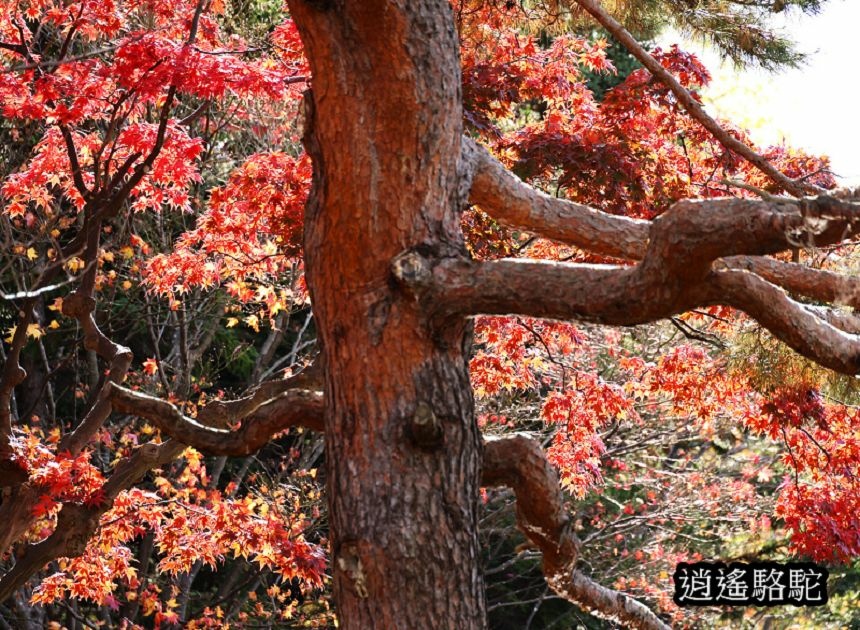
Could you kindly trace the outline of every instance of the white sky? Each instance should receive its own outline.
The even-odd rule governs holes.
[[[774,74],[758,70],[737,71],[730,64],[720,67],[718,55],[693,42],[682,42],[682,48],[698,54],[712,72],[713,82],[705,96],[709,111],[750,129],[753,139],[760,144],[775,144],[785,138],[788,144],[818,154],[831,156],[833,170],[847,184],[860,186],[860,72],[856,69],[860,59],[860,0],[829,0],[818,16],[796,16],[781,19],[779,23],[788,36],[798,42],[799,50],[809,53],[808,62],[800,68]],[[659,39],[663,46],[680,40],[678,33],[667,33]]]

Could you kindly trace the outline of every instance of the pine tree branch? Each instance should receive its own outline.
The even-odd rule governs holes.
[[[846,332],[809,308],[791,299],[784,290],[747,271],[726,270],[712,275],[710,285],[715,298],[748,314],[783,342],[802,355],[826,367],[845,374],[854,375],[860,373],[860,336]],[[842,328],[850,328],[850,321],[842,323]]]
[[[720,263],[731,269],[745,270],[753,273],[772,283],[782,287],[790,293],[824,302],[860,309],[860,278],[820,269],[816,269],[800,264],[782,261],[770,258],[750,256],[737,256],[722,259]]]
[[[485,149],[469,138],[463,138],[464,159],[468,161],[471,171],[470,201],[478,205],[499,222],[509,227],[524,230],[598,254],[629,260],[642,260],[648,250],[650,233],[653,228],[651,222],[613,215],[580,204],[548,196],[519,179]],[[716,263],[718,268],[746,269],[785,289],[790,293],[824,302],[860,308],[860,279],[828,271],[812,269],[804,265],[776,260],[760,256],[732,255],[723,249],[722,258]],[[751,206],[742,201],[725,199],[699,202],[709,204],[720,203],[732,207],[753,207],[762,203],[754,199]],[[704,206],[691,202],[682,202],[672,212],[699,208],[699,214],[708,213],[717,206]],[[843,222],[834,226],[826,240],[849,235],[853,230]],[[770,196],[762,200],[774,207],[790,207],[796,201]],[[836,197],[845,209],[858,208],[853,197],[843,195]],[[742,245],[748,251],[754,248],[756,236]],[[781,236],[778,243],[770,248],[771,253],[783,248]],[[821,238],[814,236],[811,245],[823,245]],[[809,244],[792,239],[794,247]],[[677,217],[668,221],[679,221]]]
[[[576,568],[581,544],[572,529],[571,522],[566,511],[557,475],[537,442],[521,434],[486,440],[484,447],[482,483],[488,486],[509,486],[516,495],[517,524],[529,540],[542,551],[542,566],[547,583],[555,593],[598,617],[619,623],[626,627],[641,630],[668,630],[669,626],[643,604],[623,593],[599,585]]]
[[[645,254],[649,225],[647,221],[609,214],[578,203],[552,197],[528,185],[511,172],[483,147],[470,138],[463,137],[463,157],[472,170],[472,177],[469,200],[504,225],[513,228],[537,232],[544,237],[573,245],[592,252],[624,259],[638,260]]]
[[[736,307],[750,314],[798,352],[825,366],[847,374],[860,372],[860,339],[845,333],[788,297],[782,289],[749,272],[712,269],[713,262],[723,257],[772,254],[802,245],[827,245],[841,242],[860,231],[860,204],[827,196],[797,200],[773,201],[728,198],[679,202],[649,224],[647,248],[641,262],[632,267],[604,265],[575,265],[544,261],[510,260],[479,262],[450,258],[433,261],[412,250],[394,259],[391,270],[396,278],[425,301],[428,311],[439,320],[473,314],[517,314],[558,319],[580,319],[610,325],[636,325],[675,315],[698,307],[721,304]]]

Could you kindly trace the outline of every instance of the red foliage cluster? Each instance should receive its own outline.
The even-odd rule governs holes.
[[[167,295],[184,292],[194,287],[214,287],[227,280],[226,289],[240,301],[250,301],[256,298],[265,303],[270,315],[275,315],[284,303],[284,296],[277,296],[268,285],[299,258],[301,245],[303,208],[307,197],[310,174],[310,160],[305,156],[294,158],[284,153],[254,154],[232,173],[226,185],[212,190],[206,211],[198,218],[196,228],[183,234],[177,241],[175,252],[156,256],[148,261],[145,271],[146,283],[154,290]],[[256,293],[247,283],[257,281],[260,288]]]

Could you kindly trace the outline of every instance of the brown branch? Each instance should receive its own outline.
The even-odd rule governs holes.
[[[798,304],[804,309],[816,317],[845,333],[852,335],[860,335],[860,315],[854,312],[850,312],[845,310],[835,309],[825,306],[806,304]]]
[[[744,311],[772,333],[776,337],[801,354],[823,366],[845,374],[860,374],[860,336],[850,334],[828,322],[813,311],[791,299],[784,290],[749,272],[728,270],[711,274],[711,290],[715,297],[724,303]]]
[[[599,617],[617,622],[628,628],[666,630],[670,628],[644,605],[625,594],[599,585],[576,568],[580,545],[566,511],[557,475],[537,442],[521,434],[486,440],[484,447],[482,483],[488,486],[509,486],[516,495],[517,524],[530,541],[540,549],[544,574],[548,585],[560,596]]]
[[[733,251],[770,253],[802,244],[803,220],[794,219],[795,226],[783,225],[781,230],[772,222],[780,219],[756,210],[762,202],[726,199],[698,203],[687,201],[676,204],[669,213],[652,223],[611,215],[582,205],[551,197],[533,188],[510,172],[485,149],[470,139],[463,138],[463,154],[471,175],[471,200],[502,223],[514,228],[523,229],[600,254],[631,260],[642,260],[649,251],[668,246],[671,256],[656,256],[649,265],[664,275],[669,269],[659,270],[666,262],[687,275],[702,274],[718,252],[717,267],[748,270],[796,295],[838,305],[860,308],[860,279],[759,256],[731,255]],[[852,314],[825,309],[807,308],[820,318],[845,332],[857,333],[858,323]],[[803,217],[803,205],[791,206],[799,202],[765,194],[762,199],[778,211],[800,212]],[[824,240],[837,241],[854,230],[849,221],[837,221]],[[674,249],[671,240],[682,242],[682,235],[689,240],[683,255]],[[834,196],[843,202],[857,198],[848,191],[837,191]],[[749,215],[746,226],[737,222],[736,209]],[[722,221],[714,222],[714,209],[723,211]],[[816,244],[823,239],[820,234],[804,240]],[[727,233],[740,234],[742,240],[726,239]],[[822,223],[813,218],[814,211],[805,220],[813,224]],[[699,258],[695,265],[687,267],[694,258]],[[757,224],[757,229],[747,229],[750,224]],[[649,242],[652,232],[654,243]]]
[[[111,412],[111,405],[107,398],[110,383],[122,383],[125,379],[134,356],[130,349],[109,339],[100,329],[95,320],[96,301],[93,297],[97,265],[101,222],[89,217],[84,229],[87,233],[87,244],[85,252],[85,261],[89,266],[82,279],[80,287],[63,301],[62,311],[64,315],[77,319],[84,333],[84,347],[95,352],[102,359],[108,363],[109,369],[107,378],[94,403],[78,426],[63,438],[60,444],[60,450],[67,450],[74,455],[80,452],[86,444],[107,419]]]
[[[198,0],[190,25],[188,37],[185,44],[187,46],[192,46],[196,39],[199,26],[199,22],[203,11],[207,4],[206,0]]]
[[[68,503],[63,505],[57,517],[57,523],[53,533],[43,540],[27,547],[12,569],[0,578],[0,603],[6,600],[37,572],[57,557],[77,557],[85,551],[88,542],[97,530],[101,516],[109,510],[120,493],[142,479],[150,469],[167,463],[177,456],[186,447],[182,444],[172,440],[161,444],[144,444],[118,463],[113,473],[103,486],[103,500],[99,505],[90,507],[78,504]]]
[[[110,387],[108,397],[115,411],[131,414],[145,419],[170,436],[207,454],[214,455],[244,456],[254,453],[265,445],[274,435],[294,426],[301,426],[319,431],[323,430],[324,403],[322,393],[306,390],[290,390],[279,394],[256,407],[254,411],[243,417],[234,417],[233,424],[241,422],[241,427],[234,429],[220,429],[207,426],[181,413],[173,404],[158,398],[114,384]]]
[[[170,116],[169,116],[177,90],[172,84],[169,88],[159,116],[159,122],[156,132],[156,138],[152,148],[142,162],[134,167],[129,178],[121,185],[117,181],[117,188],[100,209],[97,215],[97,219],[102,220],[116,216],[125,201],[146,174],[150,171],[164,144]],[[128,159],[123,167],[127,169]],[[117,180],[117,173],[112,180]]]
[[[724,256],[773,254],[803,243],[822,245],[838,243],[856,233],[860,224],[860,205],[826,196],[782,202],[728,198],[702,201],[681,201],[650,223],[647,249],[640,263],[633,267],[584,265],[518,260],[476,262],[459,259],[430,260],[415,251],[406,252],[393,261],[392,270],[395,277],[424,300],[432,318],[440,319],[477,314],[518,314],[557,319],[577,318],[604,324],[626,326],[646,323],[706,305],[726,304],[747,311],[797,351],[829,368],[855,375],[860,368],[860,350],[857,339],[843,333],[792,300],[781,289],[749,273],[712,272],[712,262]],[[772,302],[761,302],[766,294]]]
[[[285,379],[277,379],[265,381],[253,388],[249,394],[236,400],[224,401],[218,400],[210,402],[200,410],[197,419],[198,423],[209,427],[224,428],[236,423],[240,419],[248,416],[273,399],[286,393],[290,390],[302,389],[315,391],[322,390],[322,374],[318,363],[314,363],[301,373]]]
[[[743,157],[771,179],[775,183],[786,191],[800,198],[808,192],[822,193],[821,188],[791,179],[777,169],[765,158],[727,132],[707,113],[699,102],[653,56],[648,53],[628,31],[605,11],[598,0],[575,0],[581,7],[589,13],[653,75],[663,83],[675,96],[687,112],[704,127],[725,147]]]
[[[25,56],[27,52],[27,48],[21,44],[16,44],[0,41],[0,49],[7,50],[23,56]]]
[[[646,251],[649,222],[608,214],[577,203],[552,197],[526,184],[499,162],[483,147],[465,136],[463,142],[463,157],[473,171],[470,193],[470,202],[477,205],[504,225],[514,228],[537,232],[542,236],[605,255],[627,259],[640,259]]]
[[[78,14],[73,23],[70,27],[62,44],[57,59],[58,65],[53,67],[56,68],[65,59],[68,53],[70,46],[78,27],[78,20],[80,20],[86,5],[81,3]]]
[[[738,256],[723,259],[721,262],[728,268],[749,271],[774,284],[781,286],[791,293],[824,302],[860,309],[860,278],[841,274],[826,270],[816,269],[803,265],[762,257]]]
[[[641,260],[649,250],[649,239],[658,238],[680,240],[668,226],[659,228],[660,223],[671,223],[683,228],[685,238],[695,238],[689,248],[705,245],[719,250],[719,256],[707,253],[701,257],[713,261],[716,257],[743,253],[760,255],[774,253],[790,247],[830,244],[841,241],[858,229],[853,225],[860,220],[860,205],[836,195],[797,200],[772,196],[767,199],[755,200],[733,198],[678,201],[670,210],[651,222],[613,215],[580,204],[546,195],[521,180],[473,140],[463,138],[463,158],[470,170],[470,200],[501,223],[514,228],[525,230],[599,254],[630,260]],[[758,240],[762,235],[768,240],[768,247],[760,246]],[[755,230],[744,234],[747,222]],[[727,238],[725,230],[731,230],[732,238]],[[733,242],[736,237],[744,238],[743,242]]]
[[[206,112],[212,103],[207,100],[200,104],[197,108],[177,122],[181,126],[190,126]]]
[[[832,325],[812,310],[790,299],[782,289],[749,272],[737,271],[715,272],[689,283],[640,273],[641,266],[626,268],[531,261],[505,260],[487,263],[447,260],[431,268],[425,265],[424,286],[417,289],[424,294],[428,309],[435,309],[434,317],[444,321],[447,317],[477,314],[516,314],[562,320],[579,319],[607,325],[631,326],[650,322],[701,307],[722,304],[743,310],[799,353],[826,367],[847,374],[860,374],[860,338],[846,333],[841,328],[850,330],[853,324],[848,321]],[[399,274],[401,280],[411,284],[414,278]]]

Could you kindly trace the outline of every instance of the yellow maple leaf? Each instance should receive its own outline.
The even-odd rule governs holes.
[[[66,262],[66,268],[73,273],[76,273],[85,267],[85,263],[81,258],[77,257],[73,257]]]
[[[259,332],[259,318],[255,315],[248,315],[244,320],[248,326],[254,330],[255,332]]]
[[[27,336],[36,339],[41,338],[45,334],[42,328],[37,323],[32,323],[27,326],[26,332]],[[9,343],[11,343],[17,329],[17,326],[13,326],[5,331],[8,335],[4,340]]]

